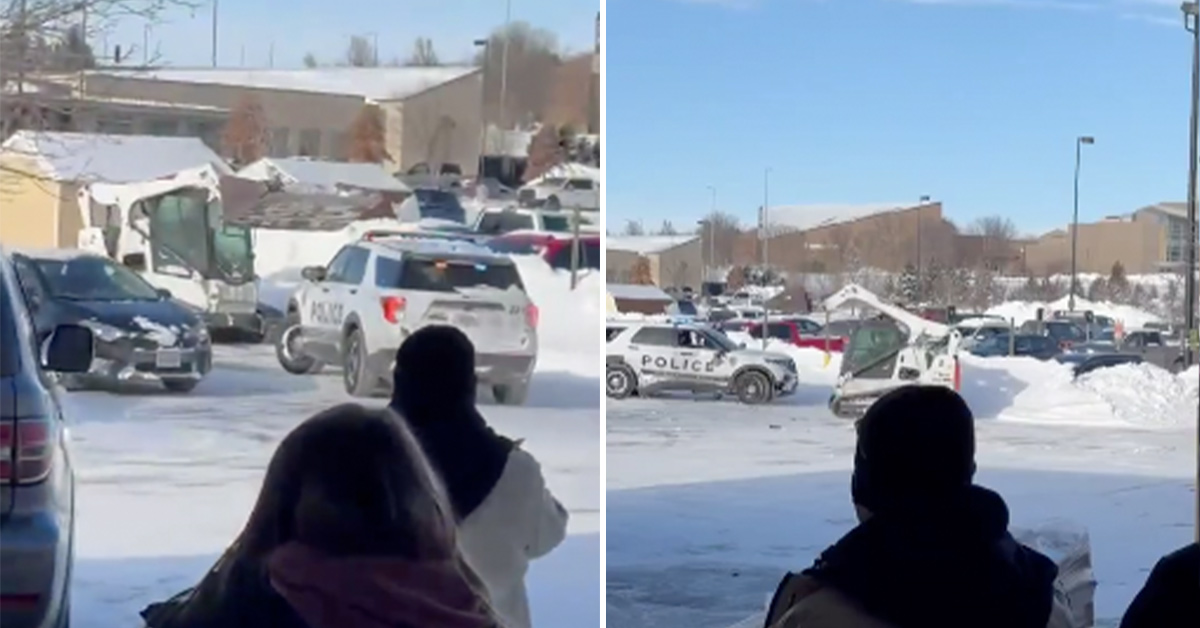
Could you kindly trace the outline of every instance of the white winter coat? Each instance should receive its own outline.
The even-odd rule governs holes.
[[[501,476],[485,500],[459,524],[458,543],[464,558],[485,584],[495,610],[506,628],[531,628],[531,618],[524,580],[530,560],[546,555],[565,539],[569,514],[547,489],[540,465],[533,456],[518,447],[513,447]]]

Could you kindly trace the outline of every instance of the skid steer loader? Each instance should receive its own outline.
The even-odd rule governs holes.
[[[866,321],[853,332],[844,352],[839,376],[829,402],[830,409],[836,417],[855,419],[861,417],[874,401],[891,390],[904,386],[918,384],[940,385],[959,390],[961,373],[957,352],[962,340],[961,335],[947,325],[924,319],[900,307],[887,303],[862,287],[851,284],[827,298],[821,305],[828,318],[834,311],[848,307],[869,308],[878,312],[881,317]]]
[[[151,181],[120,183],[95,182],[83,185],[78,192],[78,203],[83,227],[78,234],[77,247],[107,256],[136,271],[153,286],[170,291],[173,297],[198,308],[212,330],[235,330],[252,335],[261,334],[264,321],[258,311],[258,298],[251,231],[247,227],[227,223],[224,219],[223,188],[229,178],[211,166],[203,166]]]

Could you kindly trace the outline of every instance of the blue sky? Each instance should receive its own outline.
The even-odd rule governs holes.
[[[273,43],[275,67],[300,67],[306,51],[326,60],[342,56],[351,35],[377,33],[382,60],[408,57],[416,37],[430,37],[444,62],[470,59],[473,40],[486,35],[505,20],[505,0],[342,0],[338,3],[321,0],[222,0],[219,5],[219,63],[232,66],[240,65],[244,46],[246,66],[266,67]],[[171,8],[150,29],[150,50],[158,50],[160,62],[177,66],[208,66],[211,62],[211,0],[188,0],[201,6],[195,10]],[[591,50],[595,14],[601,4],[596,0],[512,0],[513,21],[521,20],[557,33],[561,44],[574,51]],[[98,50],[106,39],[110,50],[119,43],[125,51],[131,46],[142,49],[144,20],[126,19],[114,24],[106,36],[97,35],[92,43]]]
[[[1085,147],[1081,188],[1081,220],[1125,213],[1155,201],[1185,199],[1191,43],[1174,0],[608,0],[606,11],[606,207],[610,227],[618,231],[627,219],[639,218],[650,228],[669,218],[678,228],[693,225],[710,207],[709,184],[718,187],[718,205],[751,223],[762,200],[763,169],[771,166],[771,204],[902,202],[928,195],[944,202],[946,215],[961,226],[982,215],[1001,214],[1012,218],[1023,232],[1038,233],[1070,221],[1075,136],[1095,135],[1097,144]]]

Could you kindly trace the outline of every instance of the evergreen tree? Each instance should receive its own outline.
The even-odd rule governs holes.
[[[898,280],[897,291],[899,299],[906,303],[911,304],[916,302],[920,286],[920,283],[916,267],[912,264],[905,265],[905,267]]]

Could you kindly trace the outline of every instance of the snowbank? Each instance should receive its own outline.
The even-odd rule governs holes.
[[[1110,317],[1123,323],[1129,329],[1144,327],[1147,323],[1161,321],[1160,317],[1142,309],[1127,305],[1104,302],[1093,302],[1080,298],[1076,298],[1076,310],[1091,310],[1096,314]],[[1036,312],[1039,307],[1044,308],[1046,315],[1055,310],[1067,310],[1069,302],[1067,296],[1056,301],[1048,303],[1012,301],[990,308],[985,314],[995,315],[1014,320],[1019,325],[1025,321],[1036,319]]]
[[[1079,388],[1092,392],[1109,404],[1115,417],[1128,424],[1141,427],[1182,427],[1196,424],[1197,418],[1197,408],[1200,404],[1200,382],[1195,368],[1178,375],[1173,375],[1160,368],[1145,364],[1124,365],[1098,370],[1083,376],[1076,382]]]

